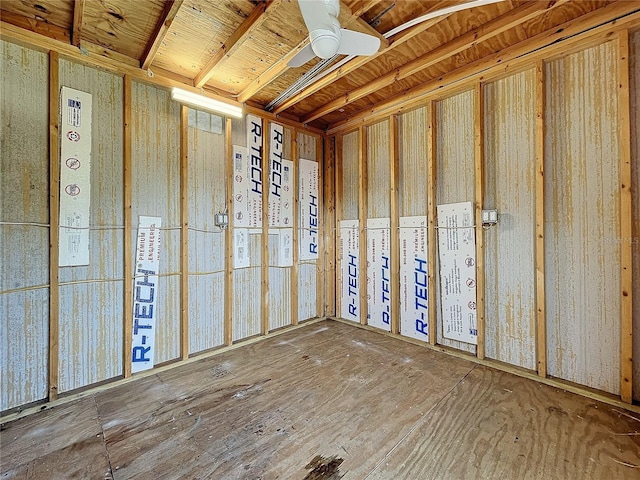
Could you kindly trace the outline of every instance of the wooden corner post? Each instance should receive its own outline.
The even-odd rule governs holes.
[[[536,248],[535,255],[536,282],[535,287],[536,309],[536,359],[538,375],[544,378],[547,374],[546,329],[545,271],[545,250],[544,227],[545,216],[544,207],[544,174],[545,152],[545,125],[546,91],[545,66],[544,61],[539,61],[536,65],[536,147],[535,173],[536,177],[535,194],[535,216],[536,220],[535,241]]]
[[[485,355],[485,288],[484,231],[482,225],[482,211],[484,200],[484,103],[483,86],[479,81],[475,86],[474,130],[475,160],[475,221],[476,243],[476,284],[477,298],[476,302],[477,322],[477,359],[484,359]]]
[[[629,37],[628,30],[621,30],[618,35],[619,64],[618,73],[618,95],[619,123],[618,127],[620,148],[620,215],[621,307],[620,372],[620,392],[622,401],[632,403],[633,391],[632,387],[633,371],[633,307],[632,294],[633,286],[632,263],[633,248],[631,178],[632,178],[631,163],[630,91],[629,48]]]
[[[123,304],[124,329],[123,338],[123,377],[128,378],[132,373],[132,346],[133,324],[133,257],[134,257],[132,239],[132,132],[131,128],[132,116],[132,81],[130,75],[124,75],[123,106],[124,110],[123,143],[123,179],[124,227],[123,250],[123,269],[124,273]]]
[[[326,292],[324,286],[324,280],[326,275],[325,268],[325,248],[324,233],[326,229],[325,223],[326,219],[324,207],[325,204],[323,183],[325,158],[324,145],[321,137],[315,137],[316,162],[318,162],[318,200],[318,231],[317,244],[318,258],[316,261],[316,282],[317,286],[316,297],[316,317],[325,317],[325,298]]]
[[[391,285],[391,333],[396,334],[400,334],[400,248],[399,225],[399,150],[398,127],[398,117],[392,114],[389,120],[389,128],[390,136],[389,143],[391,167],[390,192],[390,230],[390,245],[391,253],[390,257],[391,269],[390,281]]]
[[[324,223],[323,228],[325,264],[325,276],[324,280],[325,300],[324,316],[336,316],[336,261],[337,257],[336,212],[335,170],[336,162],[335,138],[331,137],[325,137],[324,140],[324,197]]]
[[[359,129],[359,227],[360,231],[359,240],[359,266],[360,270],[359,274],[360,286],[360,323],[365,326],[368,322],[367,279],[367,227],[368,205],[368,179],[367,156],[367,127],[361,126]]]
[[[428,105],[428,125],[427,138],[428,142],[427,161],[427,214],[428,236],[427,242],[428,254],[428,292],[429,342],[432,346],[437,344],[437,322],[436,283],[438,279],[436,268],[436,247],[437,243],[436,232],[436,165],[437,161],[436,152],[437,145],[436,126],[437,122],[435,101],[430,101]]]
[[[336,247],[336,257],[335,282],[336,301],[335,316],[341,319],[342,309],[342,282],[341,278],[342,266],[342,259],[340,223],[343,216],[343,136],[341,134],[336,137],[335,144],[335,185],[334,189],[335,195],[335,225]]]
[[[299,270],[298,266],[299,262],[299,197],[298,193],[299,183],[298,177],[299,175],[299,161],[300,157],[298,149],[298,142],[297,138],[298,132],[294,127],[292,134],[291,145],[291,154],[293,158],[292,187],[294,194],[293,234],[293,265],[291,269],[291,321],[292,325],[298,325],[299,321],[299,299],[298,282]]]
[[[262,122],[263,127],[262,134],[262,220],[261,271],[261,334],[265,335],[269,333],[269,236],[268,197],[270,182],[270,169],[269,146],[270,142],[269,133],[269,121],[263,117]]]
[[[225,130],[226,170],[226,206],[228,214],[229,223],[225,232],[225,268],[224,305],[224,343],[228,346],[233,343],[233,236],[234,215],[233,208],[233,176],[234,168],[233,163],[232,120],[226,117]]]
[[[189,357],[189,333],[188,329],[189,323],[189,268],[188,245],[188,216],[189,212],[188,197],[188,107],[181,104],[180,139],[180,217],[181,224],[180,237],[181,241],[180,246],[180,254],[181,298],[180,303],[181,307],[180,328],[180,350],[182,359],[185,360]]]
[[[49,361],[48,384],[48,400],[52,401],[58,399],[59,359],[59,193],[60,189],[59,128],[59,101],[60,95],[59,72],[59,57],[57,52],[51,51],[49,55],[49,195],[50,199],[49,206],[49,234],[50,238],[49,253]]]

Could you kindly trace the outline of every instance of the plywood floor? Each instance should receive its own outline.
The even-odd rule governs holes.
[[[640,478],[640,419],[630,413],[544,385],[342,323],[325,321],[124,385],[3,425],[0,435],[1,478],[42,479],[307,479],[627,479]]]

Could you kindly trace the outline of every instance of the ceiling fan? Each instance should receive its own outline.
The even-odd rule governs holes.
[[[371,55],[378,51],[380,44],[380,39],[374,36],[342,28],[337,18],[340,10],[340,0],[298,0],[298,4],[309,33],[310,43],[293,57],[288,63],[289,67],[297,67],[302,65],[317,56],[323,59],[330,58],[338,54],[349,55]]]
[[[337,18],[340,10],[340,0],[297,0],[309,33],[310,43],[293,57],[288,63],[288,67],[299,67],[317,56],[323,59],[328,59],[338,54],[342,54],[350,56],[365,55],[371,55],[378,51],[381,41],[375,36],[341,28]],[[410,27],[432,18],[450,14],[457,11],[503,1],[505,0],[470,0],[459,4],[429,12],[405,23],[384,34],[386,39]]]

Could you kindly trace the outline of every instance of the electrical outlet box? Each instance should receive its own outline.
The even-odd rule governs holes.
[[[214,222],[216,226],[222,229],[223,229],[227,228],[229,223],[228,214],[226,213],[217,213],[214,218]]]
[[[498,222],[498,213],[496,209],[491,209],[489,210],[482,210],[482,222],[483,226],[492,226],[497,224]]]

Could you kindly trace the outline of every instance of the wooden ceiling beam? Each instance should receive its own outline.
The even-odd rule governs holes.
[[[218,51],[214,54],[201,71],[194,79],[194,84],[197,88],[201,88],[212,76],[217,65],[223,60],[231,56],[236,51],[255,29],[262,25],[268,17],[269,13],[276,9],[282,0],[266,0],[259,3],[234,32]]]
[[[550,10],[550,9],[567,2],[569,0],[558,0],[553,2],[528,2],[468,32],[414,60],[344,95],[301,117],[302,123],[307,123],[323,116],[394,83],[442,61],[464,50],[498,35]]]
[[[389,43],[386,48],[382,48],[377,52],[370,56],[358,56],[334,71],[311,84],[276,107],[273,112],[277,114],[286,110],[311,95],[371,61],[399,46],[447,18],[450,15],[444,15],[423,22],[395,35],[389,39]],[[425,14],[440,9],[440,5],[436,4],[430,9],[423,13]]]
[[[74,0],[73,5],[73,22],[71,36],[71,44],[77,47],[80,47],[82,34],[83,20],[84,10],[85,4],[85,0]]]
[[[244,103],[290,68],[287,63],[298,53],[309,44],[309,38],[307,37],[286,55],[275,63],[264,72],[251,81],[237,96],[237,100],[242,103]]]
[[[47,51],[57,51],[61,58],[71,59],[81,64],[88,65],[109,71],[121,76],[127,74],[137,81],[167,88],[176,86],[193,92],[207,95],[213,98],[233,104],[237,104],[232,99],[194,88],[190,83],[192,79],[187,79],[189,84],[179,80],[185,78],[172,73],[170,77],[162,76],[163,70],[157,69],[153,77],[139,67],[139,60],[121,55],[104,55],[104,49],[99,51],[99,47],[84,42],[83,46],[88,50],[84,53],[67,42],[59,41],[5,22],[3,17],[0,21],[0,39],[29,46],[31,48]]]
[[[290,52],[247,85],[236,97],[239,102],[244,103],[290,68],[287,63],[301,50],[307,46],[309,42],[308,36],[301,42]],[[351,9],[341,1],[341,11],[345,12],[350,19],[343,22],[345,28],[354,23],[360,24],[360,29],[380,39],[382,48],[387,48],[389,44],[388,40],[371,26],[359,17],[367,10],[383,0],[362,0],[356,7],[356,9]]]
[[[330,125],[326,131],[326,135],[334,135],[355,129],[361,125],[389,115],[390,112],[400,113],[417,105],[434,92],[438,92],[438,98],[443,98],[451,92],[460,89],[460,82],[468,82],[475,78],[481,81],[488,81],[501,75],[506,71],[513,71],[540,58],[548,58],[574,48],[578,45],[583,48],[586,42],[591,42],[597,39],[599,43],[611,38],[618,30],[627,28],[631,25],[637,25],[640,20],[640,9],[637,2],[615,2],[605,6],[542,32],[516,44],[438,77],[395,95],[381,103],[353,114],[349,118]]]
[[[141,68],[145,70],[149,68],[155,57],[162,43],[168,32],[171,25],[183,3],[183,0],[166,0],[164,6],[163,10],[156,25],[153,33],[145,48],[144,52],[140,60]]]
[[[0,10],[0,18],[3,22],[23,29],[64,43],[71,44],[71,36],[69,30],[55,25],[21,15],[5,10]]]
[[[375,6],[384,0],[359,0],[351,9],[352,14],[357,17],[361,17],[365,13],[370,10]]]
[[[387,48],[389,45],[389,40],[385,37],[373,27],[367,23],[364,19],[357,17],[352,17],[353,19],[352,21],[348,22],[344,25],[344,29],[355,23],[360,27],[360,30],[362,30],[366,33],[379,39],[380,41],[380,48],[383,49]]]
[[[66,33],[66,40],[57,40],[50,36],[7,22],[3,10],[0,19],[0,40],[7,41],[27,46],[40,51],[53,51],[58,52],[61,58],[71,59],[76,62],[112,72],[117,75],[128,75],[135,81],[164,88],[178,87],[232,104],[237,104],[231,99],[216,93],[208,89],[195,89],[192,84],[192,80],[156,67],[152,76],[139,67],[139,60],[126,57],[132,63],[120,61],[112,56],[106,56],[98,53],[97,46],[95,52],[90,44],[84,43],[83,47],[88,47],[88,55],[70,44],[69,40],[70,36],[68,30],[63,29]],[[254,113],[265,118],[298,128],[315,135],[321,136],[325,133],[320,129],[313,127],[305,127],[294,119],[274,115],[266,112],[261,108],[254,108],[245,105],[245,112]]]
[[[32,34],[36,34],[53,41],[63,43],[79,52],[77,46],[72,45],[71,33],[71,29],[60,27],[43,21],[28,17],[4,10],[0,10],[0,17],[4,28],[8,28],[9,25],[24,30],[27,35]],[[83,51],[80,55],[87,56],[101,56],[129,66],[139,66],[138,60],[102,46],[85,41],[82,42]]]

